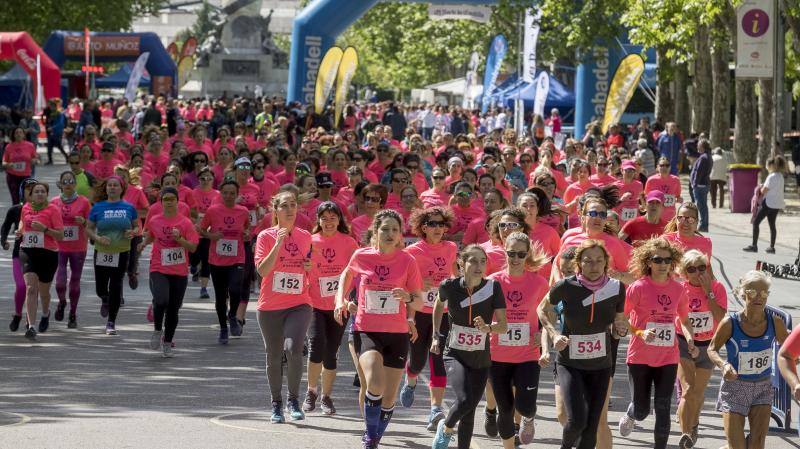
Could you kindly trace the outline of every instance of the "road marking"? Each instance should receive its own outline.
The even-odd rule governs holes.
[[[325,437],[338,436],[327,433],[321,433],[317,430],[310,433],[308,432],[302,432],[303,427],[296,427],[291,431],[286,431],[267,429],[261,429],[252,427],[230,424],[223,421],[226,418],[234,416],[249,415],[255,414],[260,412],[240,412],[234,413],[220,415],[210,418],[210,423],[223,427],[231,428],[233,429],[275,434],[298,435]],[[357,433],[352,435],[337,435],[341,437],[358,437]],[[338,420],[342,418],[341,416],[337,416]]]
[[[31,417],[27,415],[19,413],[3,411],[0,411],[0,413],[10,415],[18,418],[20,420],[14,423],[6,424],[0,424],[0,431],[4,428],[13,427],[23,425],[31,421]]]

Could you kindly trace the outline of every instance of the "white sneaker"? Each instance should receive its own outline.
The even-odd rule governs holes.
[[[535,433],[534,418],[523,417],[520,424],[519,435],[520,444],[524,445],[529,444],[533,442]]]
[[[166,342],[162,344],[162,357],[165,358],[170,358],[174,357],[174,351],[173,351],[171,343]]]
[[[635,426],[635,419],[629,416],[626,411],[620,419],[619,424],[619,432],[621,436],[626,437],[634,430]]]
[[[162,331],[153,331],[150,341],[150,349],[155,350],[159,350],[161,347]]]

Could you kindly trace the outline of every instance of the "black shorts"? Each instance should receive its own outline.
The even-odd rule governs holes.
[[[383,365],[386,367],[404,370],[409,349],[409,334],[403,333],[369,332],[353,331],[353,341],[355,350],[359,355],[372,350],[379,352],[383,357]]]
[[[58,252],[42,248],[21,248],[19,257],[23,270],[23,274],[32,273],[37,274],[41,283],[51,283],[58,267]]]

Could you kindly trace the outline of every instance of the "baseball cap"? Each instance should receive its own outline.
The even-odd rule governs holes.
[[[659,190],[653,190],[646,195],[646,202],[655,201],[659,201],[657,202],[663,203],[665,199],[665,197],[664,193]]]
[[[245,165],[248,169],[252,167],[252,164],[250,159],[246,157],[241,157],[237,159],[236,159],[234,163],[234,166],[238,168],[241,167],[245,167]]]
[[[628,160],[623,161],[621,165],[622,170],[630,169],[637,170],[636,162],[630,159],[626,159]]]
[[[462,159],[454,156],[455,157],[452,157],[448,160],[447,165],[449,167],[453,165],[459,164],[460,165],[464,165],[464,163]]]
[[[334,184],[332,180],[331,174],[327,172],[321,172],[316,174],[316,182],[318,187],[332,187]]]

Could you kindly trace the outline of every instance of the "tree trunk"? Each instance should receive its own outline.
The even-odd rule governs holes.
[[[674,120],[674,106],[672,92],[672,69],[671,62],[666,58],[657,49],[657,71],[655,117],[663,126],[667,122]]]
[[[691,128],[693,132],[700,133],[704,132],[708,133],[711,127],[713,94],[712,67],[710,44],[710,38],[707,26],[699,25],[696,30],[695,41],[695,52],[693,85],[692,106],[692,123]]]
[[[766,167],[766,160],[771,154],[774,142],[775,124],[775,106],[773,94],[774,94],[774,83],[772,79],[761,79],[759,83],[758,112],[759,131],[757,163],[763,167]]]
[[[721,147],[725,149],[731,149],[730,132],[730,72],[729,68],[730,54],[730,41],[728,36],[720,36],[713,40],[711,50],[712,84],[713,88],[710,114],[711,118],[709,138],[712,148]]]
[[[756,111],[757,102],[754,91],[755,81],[747,79],[736,79],[735,84],[735,123],[733,151],[737,162],[742,163],[757,163],[757,157],[758,145],[755,136],[757,130],[756,123],[757,116]]]
[[[675,112],[675,121],[678,125],[678,129],[682,131],[687,138],[691,130],[691,113],[688,95],[688,90],[690,85],[689,81],[688,66],[684,63],[679,63],[674,66],[675,80],[674,104]]]

